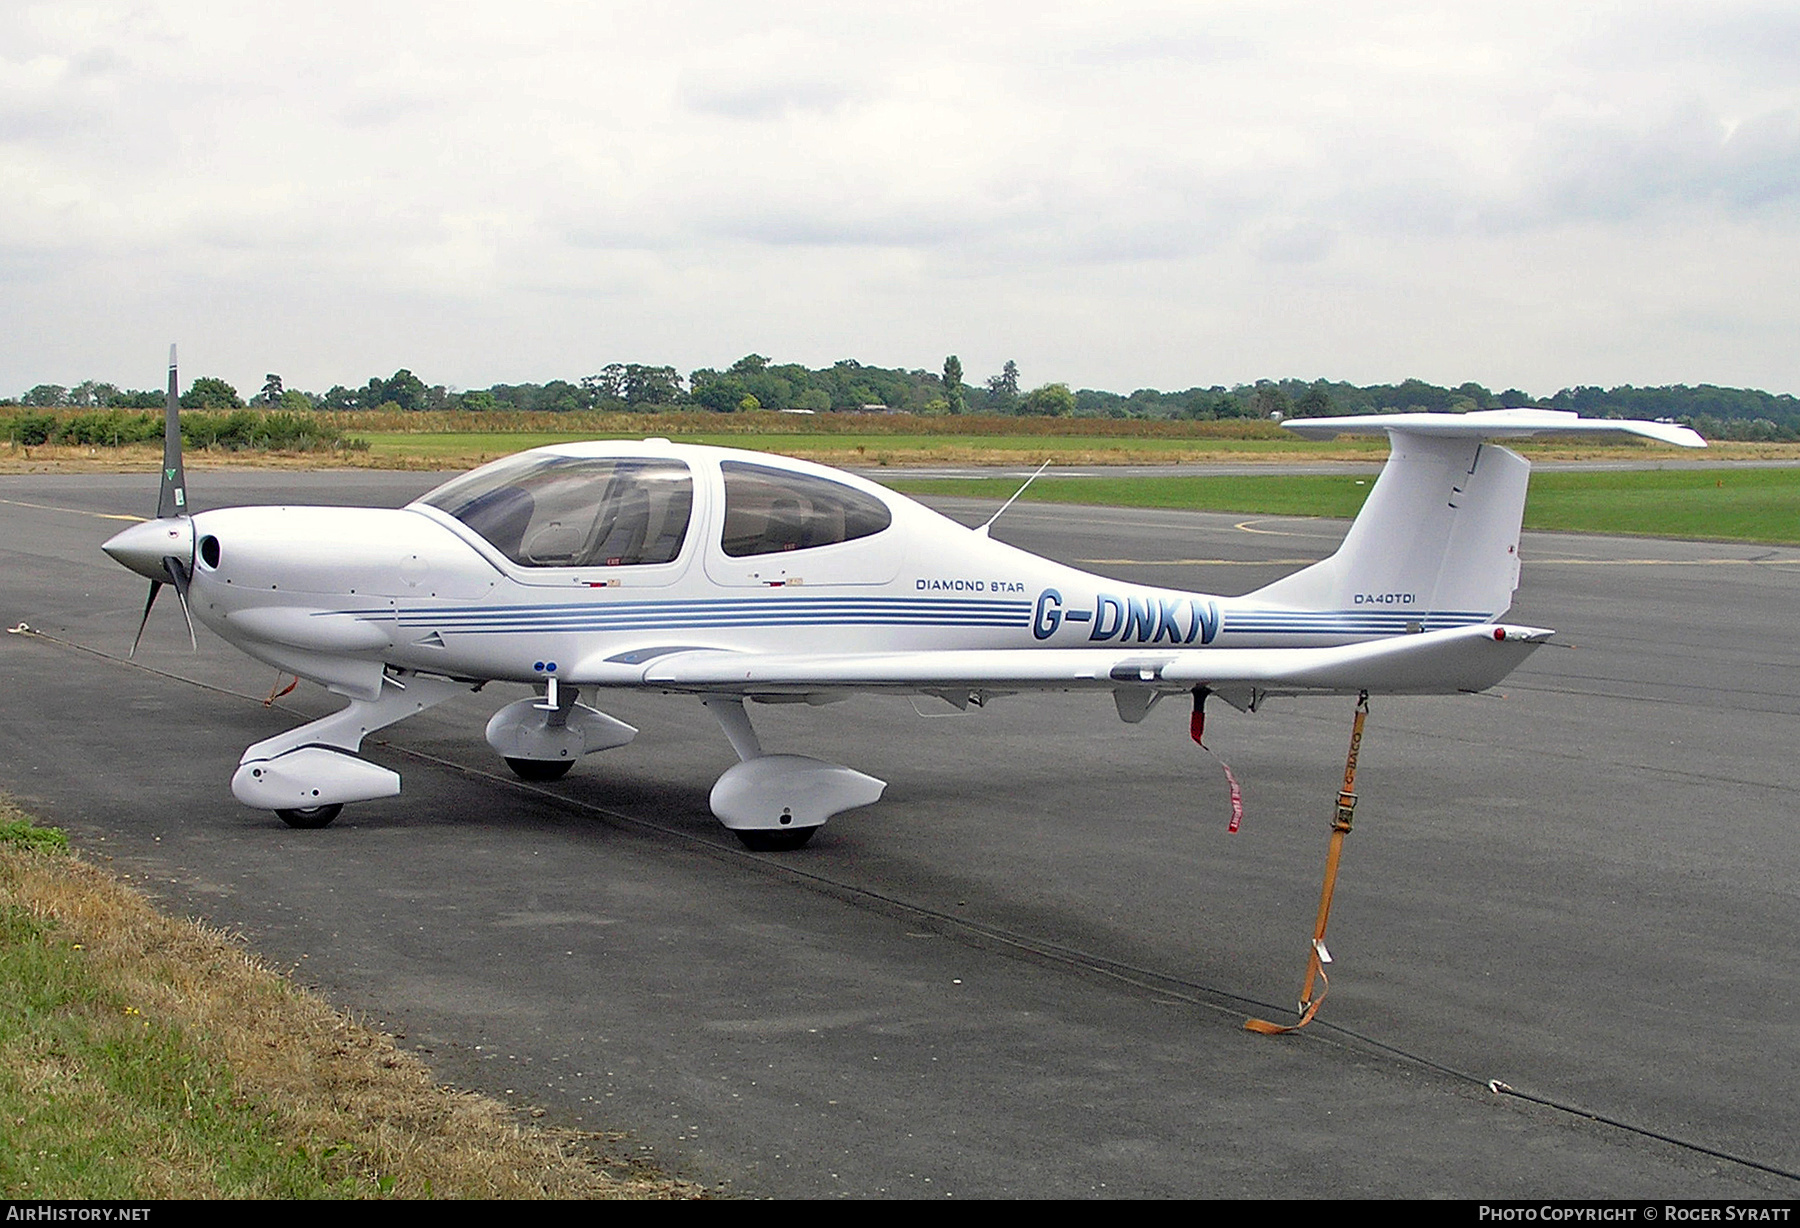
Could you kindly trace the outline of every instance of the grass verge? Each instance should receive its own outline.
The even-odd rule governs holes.
[[[740,433],[677,431],[667,437],[679,442],[771,452],[841,466],[945,464],[996,465],[1038,464],[1048,459],[1060,464],[1165,464],[1210,460],[1252,461],[1317,455],[1322,459],[1377,459],[1385,453],[1385,440],[1348,439],[1325,445],[1292,437],[1118,437],[1067,435],[991,435],[838,433],[826,434]],[[643,438],[641,434],[622,432],[607,435],[544,432],[487,436],[444,433],[376,433],[366,436],[372,464],[429,458],[455,462],[492,459],[526,448],[598,438]]]
[[[0,798],[0,1199],[73,1199],[454,1197],[463,1198],[681,1197],[699,1194],[697,1188],[605,1158],[607,1138],[529,1127],[495,1101],[435,1085],[425,1065],[264,966],[226,935],[158,914],[143,897],[67,851],[61,832],[37,826],[14,805]]]
[[[956,421],[863,415],[684,415],[396,415],[324,415],[368,444],[367,450],[328,452],[235,451],[189,448],[188,467],[248,466],[284,468],[350,467],[454,471],[545,444],[598,439],[638,439],[653,436],[791,455],[832,465],[865,467],[939,465],[1019,467],[1049,461],[1066,465],[1351,461],[1378,463],[1387,456],[1385,439],[1349,436],[1332,441],[1303,440],[1268,422],[1196,423],[1127,423],[1104,420],[982,419]],[[152,446],[25,445],[0,441],[0,472],[69,471],[156,471],[161,453]],[[1636,440],[1553,440],[1524,442],[1518,449],[1533,459],[1621,459],[1653,462],[1689,453]],[[1800,444],[1720,443],[1706,454],[1711,460],[1800,458]]]
[[[1526,529],[1800,544],[1800,468],[1757,469],[1581,471],[1537,473],[1532,478],[1525,515]],[[1374,480],[1344,475],[1272,475],[1268,476],[1039,479],[1023,495],[1027,501],[1346,518],[1356,515]],[[890,483],[904,493],[1006,498],[1019,488],[1014,479],[908,479]]]

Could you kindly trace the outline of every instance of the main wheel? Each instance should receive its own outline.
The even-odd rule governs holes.
[[[316,807],[300,809],[276,809],[275,814],[288,826],[299,829],[317,829],[326,827],[340,815],[343,809],[343,804],[328,804]]]
[[[574,765],[575,759],[543,760],[506,757],[505,761],[511,770],[521,779],[534,782],[544,782],[558,780],[567,774]]]
[[[794,850],[805,846],[822,825],[785,830],[753,829],[738,830],[734,832],[744,846],[752,851],[775,852]]]

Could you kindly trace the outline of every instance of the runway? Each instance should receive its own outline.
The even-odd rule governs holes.
[[[98,543],[154,504],[154,476],[0,476],[0,621],[40,632],[0,637],[0,786],[173,908],[242,934],[257,951],[422,1053],[444,1080],[540,1109],[552,1123],[622,1130],[670,1170],[740,1196],[1794,1197],[1800,1182],[1800,1023],[1795,1019],[1800,709],[1800,549],[1528,533],[1515,621],[1560,631],[1496,695],[1375,701],[1363,747],[1356,828],[1347,842],[1329,944],[1336,961],[1321,1024],[1298,1037],[1259,1038],[1241,1020],[1292,1008],[1302,972],[1351,716],[1348,700],[1285,702],[1250,717],[1215,707],[1208,738],[1244,783],[1246,819],[1232,836],[1220,768],[1188,741],[1186,704],[1170,702],[1128,727],[1105,696],[1016,697],[966,715],[923,718],[903,699],[757,710],[765,746],[817,754],[890,781],[879,805],[838,817],[801,853],[749,855],[707,813],[707,790],[735,756],[693,698],[603,694],[590,700],[643,732],[548,788],[514,782],[481,738],[484,720],[523,689],[497,685],[385,730],[364,751],[405,778],[402,797],[351,807],[331,829],[295,832],[231,799],[227,784],[244,745],[340,705],[314,686],[264,708],[273,674],[206,633],[193,655],[172,602],[160,603],[136,665],[122,661],[143,604],[142,582],[100,554]],[[1129,579],[1235,594],[1331,552],[1343,522],[1033,505],[1008,510],[994,534],[1025,548]],[[401,504],[435,482],[424,473],[191,472],[195,508],[254,502]],[[973,523],[996,505],[945,499],[936,506]],[[1490,1091],[1490,1080],[1590,1115]]]

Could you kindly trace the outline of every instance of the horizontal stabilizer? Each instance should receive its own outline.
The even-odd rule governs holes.
[[[846,654],[755,654],[705,650],[676,652],[640,666],[601,665],[602,671],[631,669],[633,676],[578,678],[604,685],[648,684],[678,691],[757,695],[879,690],[913,693],[947,689],[996,691],[1106,689],[1131,686],[1176,692],[1198,686],[1246,686],[1273,693],[1322,693],[1441,694],[1483,690],[1498,683],[1553,633],[1535,628],[1481,624],[1335,647],[1153,650],[1021,649]]]
[[[1377,414],[1344,417],[1292,419],[1281,423],[1286,429],[1308,438],[1328,439],[1347,434],[1373,434],[1389,431],[1403,431],[1423,436],[1477,438],[1518,438],[1549,434],[1574,435],[1629,433],[1684,447],[1706,447],[1705,439],[1689,428],[1672,423],[1637,420],[1583,418],[1573,412],[1532,408],[1516,408],[1462,413],[1421,413]]]

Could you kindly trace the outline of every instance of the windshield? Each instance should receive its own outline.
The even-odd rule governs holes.
[[[526,454],[485,466],[439,487],[419,500],[456,517],[515,563],[530,567],[624,566],[672,562],[680,553],[689,524],[693,498],[691,474],[683,462],[654,458],[585,458]]]

